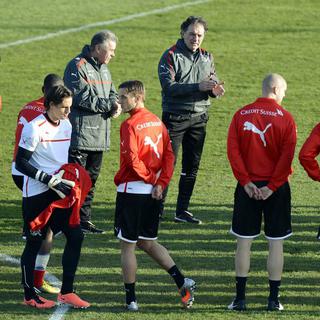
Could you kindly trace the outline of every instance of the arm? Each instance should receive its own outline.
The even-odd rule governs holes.
[[[173,58],[173,52],[170,50],[164,53],[160,60],[158,67],[158,74],[161,86],[164,93],[169,96],[192,96],[194,92],[199,92],[199,83],[181,84],[176,81],[176,73],[178,72],[177,67],[174,63]]]
[[[162,133],[163,137],[163,142],[164,142],[163,146],[162,165],[160,176],[156,182],[156,186],[160,185],[163,191],[168,185],[170,181],[174,171],[174,165],[175,157],[172,149],[171,142],[168,132],[164,125],[162,125],[163,127]]]
[[[251,182],[251,179],[248,172],[242,157],[240,148],[238,138],[235,115],[233,118],[229,128],[227,142],[227,153],[230,164],[234,175],[238,182],[243,186]]]
[[[267,187],[273,191],[274,191],[284,183],[288,180],[288,176],[292,173],[291,166],[293,160],[296,143],[297,138],[296,133],[296,126],[292,117],[290,116],[289,122],[286,130],[283,134],[283,141],[281,153],[278,161],[274,169],[273,174],[270,179]]]
[[[111,117],[115,119],[115,118],[119,117],[122,111],[121,105],[119,104],[118,99],[118,94],[115,89],[113,82],[111,85],[109,96],[110,102],[112,106],[110,116],[111,114]]]
[[[263,197],[261,190],[252,182],[242,157],[239,145],[235,116],[234,116],[230,125],[228,134],[227,145],[227,152],[229,161],[234,175],[238,182],[243,186],[245,191],[250,198],[254,198],[256,200],[261,200]]]
[[[74,61],[71,61],[67,66],[64,75],[64,81],[66,86],[72,91],[74,95],[73,100],[73,107],[81,109],[88,112],[97,113],[106,113],[109,117],[112,107],[112,102],[114,102],[115,97],[115,93],[114,87],[111,97],[107,98],[98,97],[90,84],[87,80],[87,76],[83,70],[78,68]]]
[[[305,142],[302,147],[299,154],[299,159],[300,163],[303,167],[307,173],[309,177],[316,181],[320,181],[320,168],[318,162],[316,158],[320,152],[320,124],[318,124],[312,131],[310,135]]]

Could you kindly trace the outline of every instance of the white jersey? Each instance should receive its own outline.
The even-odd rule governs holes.
[[[60,120],[60,124],[56,126],[49,122],[44,115],[40,115],[25,125],[22,132],[19,146],[25,149],[33,152],[31,159],[29,161],[34,167],[51,175],[55,173],[63,164],[68,163],[68,152],[70,143],[72,127],[68,119]],[[23,189],[23,197],[28,197],[42,193],[48,190],[48,186],[41,182],[29,177],[25,177]]]

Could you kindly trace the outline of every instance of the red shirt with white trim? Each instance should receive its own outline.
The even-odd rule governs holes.
[[[13,157],[12,168],[12,174],[14,175],[18,175],[23,176],[23,174],[19,172],[19,171],[15,169],[15,161],[19,143],[21,136],[22,131],[25,124],[31,121],[41,114],[44,113],[45,109],[44,104],[44,97],[42,97],[38,99],[28,103],[21,109],[18,115],[15,136],[15,144]]]
[[[320,181],[320,168],[318,163],[316,159],[320,152],[320,122],[313,129],[310,135],[305,142],[300,151],[299,156],[299,160],[301,164],[307,173],[309,177],[316,181]]]
[[[157,184],[161,185],[163,189],[168,185],[173,173],[174,167],[174,157],[168,132],[165,126],[159,118],[145,108],[139,108],[132,111],[129,118],[122,123],[120,130],[120,168],[115,176],[114,181],[118,188],[118,192],[143,193],[147,194],[151,193],[152,187]]]
[[[292,172],[291,164],[294,156],[294,152],[296,144],[296,125],[291,114],[282,107],[276,103],[275,99],[265,98],[258,98],[256,101],[242,108],[236,112],[229,127],[227,147],[228,156],[234,175],[241,185],[243,186],[252,181],[268,181],[268,187],[274,191],[288,180],[289,176]]]

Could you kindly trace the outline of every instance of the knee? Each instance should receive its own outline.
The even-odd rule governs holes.
[[[146,252],[148,252],[152,249],[153,245],[153,241],[151,241],[139,240],[137,243],[137,247],[142,250]]]

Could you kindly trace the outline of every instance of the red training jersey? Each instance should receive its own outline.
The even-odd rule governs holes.
[[[235,113],[229,128],[227,146],[227,150],[228,156],[234,175],[241,185],[243,186],[252,181],[268,181],[268,187],[274,191],[288,180],[288,176],[292,173],[291,165],[293,160],[296,143],[296,125],[291,114],[279,105],[278,105],[274,99],[266,98],[258,98],[256,101],[242,108]]]
[[[316,159],[320,152],[320,122],[313,129],[310,135],[305,142],[300,151],[299,156],[299,160],[301,164],[307,173],[309,177],[316,181],[320,181],[320,170],[319,165]]]
[[[130,117],[121,124],[120,133],[120,168],[115,176],[114,181],[117,186],[121,184],[136,181],[141,181],[147,184],[153,185],[160,184],[163,189],[168,185],[173,173],[174,167],[174,157],[168,132],[165,126],[159,118],[145,108],[139,108],[131,112]]]
[[[45,109],[44,104],[44,97],[42,97],[38,99],[28,103],[21,109],[18,115],[15,136],[15,144],[13,158],[13,162],[15,162],[17,152],[21,135],[23,129],[25,124],[31,121],[41,114],[44,113]],[[13,166],[12,171],[12,173],[22,175],[16,169],[15,171]]]

